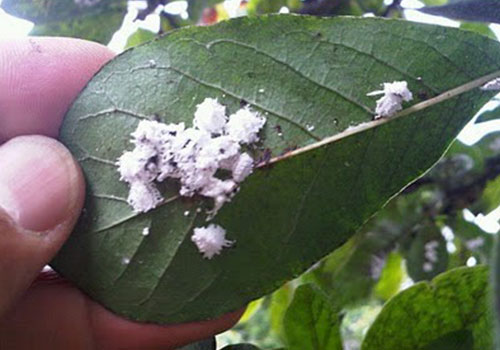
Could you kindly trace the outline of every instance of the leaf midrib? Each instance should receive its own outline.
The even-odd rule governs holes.
[[[307,152],[341,140],[347,137],[379,127],[394,120],[401,118],[426,109],[479,87],[496,78],[500,77],[500,69],[494,72],[444,92],[437,96],[409,107],[391,117],[378,119],[368,122],[362,123],[347,129],[339,133],[316,142],[289,152],[283,155],[271,158],[269,161],[258,164],[257,168],[261,168]]]
[[[350,136],[373,129],[397,119],[401,118],[426,109],[469,91],[482,86],[486,83],[496,78],[500,77],[500,69],[494,72],[444,92],[437,96],[425,101],[416,104],[403,110],[392,117],[377,119],[369,122],[363,123],[334,135],[323,139],[319,141],[273,158],[269,161],[258,164],[256,168],[263,168],[269,165],[286,160],[293,157],[316,149],[339,141]],[[92,233],[100,233],[129,221],[142,213],[134,213],[98,229]],[[154,209],[155,210],[163,206],[180,198],[180,196],[175,196],[167,199]]]

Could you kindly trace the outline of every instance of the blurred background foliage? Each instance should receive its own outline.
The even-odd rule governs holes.
[[[467,130],[479,129],[483,136],[475,143],[467,145],[458,139],[439,162],[426,174],[405,189],[343,246],[326,257],[304,274],[273,293],[251,303],[239,323],[232,329],[218,336],[217,343],[212,339],[188,346],[182,349],[219,349],[232,350],[281,349],[354,350],[361,349],[364,338],[373,322],[390,299],[406,290],[418,294],[419,281],[429,281],[446,271],[459,267],[491,264],[493,242],[499,229],[500,181],[500,134],[498,124],[500,113],[499,100],[493,99],[485,110],[476,117]],[[237,16],[253,16],[280,12],[327,16],[343,15],[406,18],[409,5],[421,11],[464,21],[455,23],[462,28],[496,39],[490,23],[500,20],[500,2],[485,0],[425,0],[419,1],[385,0],[250,0],[246,1],[198,0],[177,1],[161,0],[3,0],[1,6],[7,13],[34,22],[32,35],[46,35],[78,37],[103,43],[118,42],[113,48],[118,51],[139,45],[173,29],[189,25],[208,25]],[[447,334],[431,344],[422,344],[423,349],[476,349],[470,328]]]

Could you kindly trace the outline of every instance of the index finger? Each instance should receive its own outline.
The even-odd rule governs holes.
[[[101,66],[113,57],[114,53],[106,47],[99,44],[82,40],[68,38],[30,37],[20,39],[0,41],[0,143],[19,135],[39,134],[53,137],[57,136],[62,120],[67,109],[80,91]]]

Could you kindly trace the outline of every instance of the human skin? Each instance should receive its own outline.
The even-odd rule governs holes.
[[[114,56],[105,46],[81,40],[62,38],[24,38],[0,42],[0,349],[76,350],[83,349],[142,349],[172,349],[197,340],[203,339],[231,327],[241,316],[241,310],[211,321],[162,326],[136,323],[117,316],[93,301],[71,284],[53,273],[39,273],[58,251],[71,232],[83,205],[85,186],[80,168],[66,148],[56,140],[61,122],[68,107],[86,83],[100,67]]]

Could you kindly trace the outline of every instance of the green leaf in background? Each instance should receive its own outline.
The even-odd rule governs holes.
[[[449,271],[438,276],[431,282],[421,282],[401,292],[390,300],[384,307],[367,333],[362,346],[362,350],[415,350],[422,349],[431,350],[430,344],[440,344],[439,350],[453,348],[444,346],[444,338],[455,344],[457,337],[467,338],[466,334],[459,335],[463,332],[472,332],[473,346],[465,349],[484,350],[492,350],[492,338],[490,305],[488,295],[489,283],[488,270],[484,265],[471,268],[463,267]]]
[[[495,34],[490,28],[488,24],[489,23],[468,22],[463,22],[460,24],[460,28],[463,29],[475,32],[489,37],[492,39],[496,39],[496,35]],[[499,5],[500,7],[500,2]]]
[[[443,5],[447,3],[447,0],[422,0],[421,2],[428,6],[434,6]]]
[[[9,14],[29,20],[35,23],[34,28],[30,34],[34,35],[75,37],[95,41],[106,44],[109,42],[112,36],[119,28],[122,22],[127,9],[127,0],[86,0],[64,1],[42,1],[20,0],[2,0],[1,7]]]
[[[382,308],[382,304],[377,300],[372,300],[367,303],[361,303],[351,308],[346,308],[342,310],[342,315],[341,334],[345,350],[359,350],[367,330],[373,323]]]
[[[404,275],[402,267],[402,257],[399,253],[395,252],[391,252],[388,256],[386,260],[385,265],[382,271],[379,281],[375,287],[375,295],[383,300],[388,300],[399,291]]]
[[[151,31],[139,28],[128,38],[125,48],[126,49],[145,43],[145,42],[153,40],[157,35],[157,34]]]
[[[274,13],[278,12],[282,7],[287,5],[288,0],[276,0],[272,1],[266,0],[249,0],[246,8],[249,15],[256,15]]]
[[[495,180],[488,181],[484,190],[482,198],[482,202],[484,203],[484,210],[486,214],[496,209],[500,204],[500,176],[493,179]]]
[[[298,287],[295,292],[292,302],[285,315],[284,322],[284,327],[289,350],[342,350],[342,342],[340,332],[340,318],[338,314],[338,310],[321,291],[311,284],[306,284]]]
[[[261,306],[264,300],[264,298],[260,298],[248,304],[243,315],[241,317],[239,321],[241,323],[247,322],[259,309]]]
[[[285,337],[283,331],[283,319],[286,312],[292,299],[294,290],[290,283],[287,283],[271,295],[271,299],[269,309],[269,313],[271,331],[275,333],[278,338],[283,341]]]
[[[336,303],[340,305],[347,305],[355,303],[370,296],[373,287],[376,283],[379,277],[385,262],[385,255],[395,247],[396,238],[399,236],[399,230],[395,231],[390,228],[377,232],[366,232],[358,233],[345,244],[322,261],[319,267],[304,275],[303,278],[313,281],[320,286],[331,295],[335,296]]]
[[[467,331],[461,330],[462,331],[452,332],[447,334],[433,341],[427,346],[422,349],[424,350],[474,350],[474,341],[473,336],[471,331]]]
[[[498,232],[495,237],[493,251],[493,262],[492,267],[491,282],[493,287],[492,300],[492,306],[494,321],[494,342],[495,350],[500,350],[500,237]]]
[[[95,299],[118,314],[137,320],[163,323],[208,319],[236,309],[274,290],[344,243],[391,198],[410,182],[421,175],[439,159],[457,134],[491,94],[476,88],[500,74],[500,44],[485,37],[461,30],[394,20],[314,17],[280,15],[235,19],[212,26],[184,28],[122,54],[102,68],[81,93],[67,114],[61,132],[61,138],[82,165],[88,185],[85,211],[74,232],[52,263],[53,267]],[[242,185],[238,194],[221,209],[213,221],[224,227],[237,245],[211,260],[202,258],[190,238],[194,227],[207,225],[205,209],[212,204],[201,198],[178,198],[178,185],[170,181],[162,190],[167,203],[145,214],[135,214],[126,202],[129,187],[121,181],[114,162],[124,151],[130,149],[130,135],[141,118],[157,118],[164,122],[191,125],[196,106],[208,97],[217,98],[233,114],[243,100],[252,108],[266,116],[267,122],[261,134],[261,145],[253,151],[256,159],[270,153],[274,159],[266,166],[261,165]],[[380,88],[380,83],[406,79],[412,91],[428,91],[433,98],[421,102],[417,96],[414,105],[393,118],[373,121],[375,99],[365,94]],[[150,228],[148,237],[141,234],[145,227]]]
[[[177,350],[216,350],[216,342],[215,338],[212,338],[204,340],[198,342],[187,345]]]
[[[486,22],[500,23],[500,4],[498,0],[463,0],[459,1],[456,1],[440,6],[419,8],[419,11],[433,15],[446,17],[459,20]]]
[[[450,224],[454,234],[460,238],[460,242],[470,253],[471,251],[478,261],[485,264],[490,262],[491,250],[494,236],[484,231],[476,224],[465,220],[461,214]]]
[[[413,240],[410,248],[406,255],[408,275],[415,281],[428,280],[447,270],[448,265],[448,253],[446,247],[446,242],[438,227],[432,222],[421,225],[415,232],[416,238]]]
[[[358,303],[369,298],[372,294],[373,287],[382,288],[375,295],[383,299],[387,298],[393,288],[397,288],[397,281],[401,278],[403,273],[401,266],[397,267],[398,253],[393,251],[399,243],[404,243],[414,227],[422,221],[425,214],[425,206],[430,205],[427,191],[422,191],[399,196],[380,211],[355,235],[348,242],[321,261],[318,267],[303,275],[301,279],[311,281],[317,284],[326,292],[334,296],[337,304],[344,306]]]

